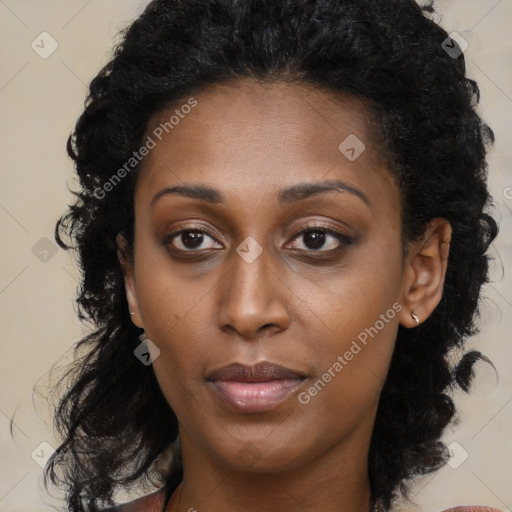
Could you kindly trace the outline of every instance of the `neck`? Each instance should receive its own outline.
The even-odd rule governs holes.
[[[366,440],[345,439],[340,445],[298,467],[273,471],[269,469],[258,470],[257,468],[245,470],[224,465],[206,453],[195,449],[187,449],[190,445],[186,434],[181,438],[184,475],[182,483],[173,495],[166,508],[166,512],[224,512],[228,510],[244,510],[244,512],[259,512],[263,511],[286,512],[293,510],[306,510],[310,512],[368,512],[370,508],[370,488],[367,471],[367,452],[361,454],[361,446]]]

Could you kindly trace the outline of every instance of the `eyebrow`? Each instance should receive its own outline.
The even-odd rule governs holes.
[[[359,198],[368,205],[372,204],[362,191],[355,187],[339,180],[328,180],[330,181],[300,183],[279,191],[276,197],[280,203],[289,203],[306,199],[315,195],[322,193],[334,191],[339,192],[347,192]],[[154,205],[158,199],[165,195],[176,194],[205,201],[211,204],[225,204],[225,198],[219,190],[204,185],[194,184],[184,184],[165,188],[159,191],[151,200],[150,207]]]

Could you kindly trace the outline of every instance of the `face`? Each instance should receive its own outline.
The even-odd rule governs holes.
[[[400,198],[397,184],[385,165],[366,125],[367,113],[356,99],[338,98],[306,86],[278,84],[263,86],[241,80],[230,85],[216,86],[194,96],[196,106],[180,110],[179,122],[162,134],[158,127],[175,113],[175,107],[153,119],[147,133],[157,143],[145,158],[135,193],[135,226],[134,261],[125,274],[127,296],[133,321],[161,351],[152,366],[164,394],[179,421],[183,450],[193,446],[211,460],[235,468],[250,466],[254,472],[297,467],[341,446],[354,446],[354,454],[369,443],[378,401],[393,350],[398,327],[404,316],[403,299],[407,274],[402,256]]]

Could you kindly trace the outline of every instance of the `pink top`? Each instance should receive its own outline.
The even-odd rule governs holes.
[[[166,504],[165,500],[166,499],[165,486],[150,494],[127,503],[103,510],[103,512],[164,512]],[[473,505],[469,506],[456,506],[439,512],[504,512],[500,509],[494,508],[487,506],[482,506]]]
[[[445,510],[441,512],[504,512],[500,509],[494,508],[486,506],[457,506]]]
[[[474,505],[476,506],[458,506],[443,510],[442,512],[504,512],[500,509],[487,506],[478,506]]]

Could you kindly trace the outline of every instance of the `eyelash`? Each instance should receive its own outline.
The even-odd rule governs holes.
[[[327,254],[331,255],[336,252],[338,252],[345,247],[353,244],[353,239],[344,234],[326,227],[318,225],[308,226],[299,232],[295,234],[292,240],[295,240],[304,234],[319,232],[328,235],[330,235],[337,239],[340,243],[338,247],[329,250],[299,249],[299,251],[311,253]],[[215,239],[211,234],[204,230],[192,226],[188,226],[167,235],[164,240],[164,245],[169,245],[173,239],[184,233],[193,233],[207,236],[215,240]],[[173,247],[172,250],[182,253],[201,253],[201,250],[192,249],[184,250]]]

